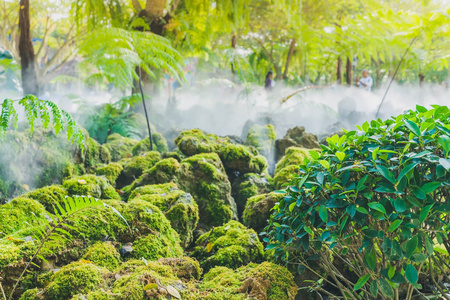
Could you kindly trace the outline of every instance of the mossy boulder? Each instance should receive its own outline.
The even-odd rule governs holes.
[[[115,199],[120,200],[120,196],[110,184],[106,178],[93,175],[84,175],[82,176],[78,176],[68,179],[63,182],[63,186],[67,191],[69,195],[80,195],[91,196],[96,198],[105,199]]]
[[[144,258],[150,260],[154,260],[165,257],[178,257],[183,255],[184,251],[180,244],[179,234],[172,228],[170,223],[159,208],[146,201],[135,199],[127,204],[120,212],[130,225],[132,233],[130,233],[126,236],[121,236],[121,240],[128,240],[133,242],[133,250],[130,257],[139,258]],[[125,232],[121,234],[127,234]]]
[[[54,213],[54,206],[57,202],[61,204],[63,200],[68,194],[65,188],[60,185],[52,185],[48,186],[34,190],[21,196],[23,197],[33,199],[37,201],[43,205],[47,211]]]
[[[80,293],[84,294],[97,289],[101,286],[105,286],[106,283],[103,277],[108,271],[107,270],[87,261],[79,261],[67,265],[61,268],[61,270],[57,272],[52,276],[51,280],[46,288],[45,297],[50,300],[64,300],[69,299],[73,296]]]
[[[241,267],[236,270],[219,266],[212,269],[205,275],[203,281],[198,287],[196,293],[192,290],[183,294],[184,299],[207,299],[211,300],[228,299],[242,300],[247,299],[270,300],[276,300],[281,299],[294,300],[298,289],[294,281],[292,274],[285,268],[269,262],[265,262],[260,264],[250,264]],[[188,297],[190,294],[195,296]]]
[[[153,150],[158,152],[160,153],[164,153],[169,151],[166,140],[165,139],[160,133],[152,133]],[[146,138],[137,143],[133,148],[132,151],[133,156],[135,156],[145,152],[151,151],[150,146],[149,138]]]
[[[262,176],[258,174],[252,173],[248,173],[234,180],[232,187],[232,195],[237,205],[239,216],[241,216],[243,212],[247,202],[248,198],[261,194],[269,193],[272,189],[272,180],[268,175]]]
[[[291,180],[299,176],[299,167],[295,165],[290,165],[280,170],[275,174],[273,180],[275,190],[276,189],[280,189],[284,187],[282,186],[286,186],[289,185]]]
[[[79,146],[73,154],[74,158],[74,162],[82,168],[81,172],[83,173],[93,171],[97,165],[102,164],[109,164],[111,161],[111,156],[109,151],[107,148],[88,136],[86,136],[85,141],[85,146],[83,151]]]
[[[131,300],[154,299],[170,299],[170,295],[167,290],[169,286],[173,288],[180,285],[179,280],[174,273],[171,267],[167,266],[155,261],[147,262],[140,260],[131,260],[120,267],[117,272],[119,279],[115,281],[111,291],[118,296],[116,299]]]
[[[291,147],[296,147],[308,149],[320,149],[318,138],[313,134],[305,132],[305,128],[301,126],[299,127],[295,127],[288,130],[286,134],[282,139],[276,140],[276,159],[277,161],[284,156],[287,149]]]
[[[192,196],[190,194],[178,189],[177,185],[173,183],[166,183],[168,184],[151,185],[139,187],[134,190],[128,200],[137,199],[150,202],[162,210],[173,227],[180,237],[181,243],[184,248],[188,247],[193,240],[193,233],[197,225],[199,218],[198,207]]]
[[[290,180],[294,178],[299,175],[299,171],[298,166],[302,164],[306,158],[311,158],[311,156],[308,149],[296,147],[289,147],[286,151],[285,155],[280,159],[276,165],[273,182],[276,189],[279,189],[283,187],[283,185],[289,184]]]
[[[270,164],[274,162],[275,158],[275,147],[276,133],[275,129],[273,125],[269,124],[270,125],[253,125],[248,132],[245,144],[253,146],[263,155],[268,159]]]
[[[290,148],[286,149],[285,155],[280,159],[276,165],[275,174],[280,171],[285,167],[293,165],[298,166],[302,164],[305,158],[311,158],[311,156],[309,152],[311,150],[303,148],[295,147],[288,147]]]
[[[203,270],[202,270],[198,261],[188,256],[177,258],[160,258],[157,262],[163,265],[171,267],[173,273],[180,279],[184,282],[192,280],[200,280]]]
[[[252,229],[248,229],[240,223],[236,221],[231,221],[222,226],[213,228],[212,230],[200,236],[196,243],[192,256],[196,258],[200,263],[202,267],[206,271],[216,266],[224,266],[234,269],[252,262],[261,262],[264,258],[264,248],[259,240],[256,232]]]
[[[131,185],[124,188],[125,193],[125,197],[138,187],[148,185],[174,182],[181,189],[192,195],[197,203],[199,208],[200,222],[209,226],[221,225],[232,219],[237,219],[237,212],[235,203],[231,195],[231,186],[221,161],[217,154],[213,153],[201,154],[190,157],[179,162],[172,158],[165,159],[159,162],[152,168],[146,172],[137,180]]]
[[[283,194],[269,193],[270,194],[257,195],[252,197],[248,199],[243,215],[243,223],[248,227],[254,229],[257,233],[262,232],[267,225],[267,220],[269,219],[272,212],[271,210],[274,206],[283,196]]]
[[[43,205],[36,201],[35,200],[23,197],[13,199],[11,202],[0,206],[0,238],[11,233],[13,233],[22,229],[34,226],[38,226],[45,223],[45,218],[48,213],[45,209]]]
[[[114,186],[116,185],[116,181],[121,173],[123,169],[122,165],[116,162],[113,162],[105,166],[101,166],[96,168],[96,174],[98,175],[105,176],[108,180],[111,185]]]
[[[138,143],[138,141],[127,137],[124,137],[117,133],[115,133],[109,136],[108,136],[106,144],[103,146],[108,149],[110,153],[112,162],[117,162],[124,158],[131,157],[132,155],[132,150],[134,146]]]
[[[267,169],[268,165],[266,160],[262,155],[261,157],[255,148],[237,144],[232,141],[227,137],[222,137],[212,134],[208,134],[201,130],[197,129],[183,131],[175,140],[175,143],[183,154],[187,156],[191,156],[203,153],[217,153],[221,159],[228,174],[235,172],[243,174],[251,172],[254,173],[262,173]]]
[[[117,187],[121,188],[132,183],[135,180],[141,176],[143,172],[152,167],[161,160],[161,154],[155,150],[150,152],[145,152],[131,158],[122,160],[119,163],[123,166],[123,170],[117,180]]]
[[[120,255],[116,248],[110,243],[106,242],[97,242],[86,249],[86,251],[82,258],[87,261],[90,261],[98,266],[103,267],[111,271],[112,271],[118,267],[120,262]]]

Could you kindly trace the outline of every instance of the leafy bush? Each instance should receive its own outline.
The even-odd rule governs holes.
[[[383,121],[379,119],[364,123],[357,131],[347,131],[342,137],[334,136],[328,139],[328,146],[322,145],[322,153],[310,152],[312,159],[306,159],[300,167],[300,175],[291,181],[292,186],[281,192],[286,194],[275,207],[264,239],[277,258],[298,266],[299,273],[307,270],[327,281],[349,299],[387,299],[399,296],[400,284],[407,299],[411,299],[414,290],[422,288],[418,282],[419,274],[429,268],[430,280],[443,295],[443,289],[437,284],[432,267],[424,268],[426,262],[442,269],[441,257],[434,249],[434,243],[443,244],[448,251],[450,244],[448,237],[450,216],[449,192],[450,178],[450,109],[443,106],[435,106],[429,110],[418,105],[416,111],[407,111],[402,115]]]

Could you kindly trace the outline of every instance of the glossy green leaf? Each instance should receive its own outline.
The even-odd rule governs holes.
[[[370,202],[372,203],[368,203],[368,206],[373,209],[377,211],[382,212],[384,214],[386,214],[386,211],[382,204],[381,204],[377,202]]]
[[[418,279],[418,273],[414,266],[413,266],[410,264],[409,263],[406,267],[405,272],[405,276],[408,281],[413,284],[417,283]]]
[[[394,201],[394,206],[395,210],[399,213],[404,213],[402,212],[406,211],[406,205],[404,200],[400,198],[396,198]]]
[[[364,258],[364,259],[366,263],[368,268],[373,271],[375,270],[376,262],[376,253],[374,249],[372,248],[370,252],[366,252]]]
[[[370,274],[368,274],[364,275],[365,276],[359,278],[359,279],[355,285],[353,289],[353,291],[356,291],[362,288],[370,278]]]
[[[406,258],[408,258],[409,259],[415,251],[418,245],[418,237],[417,235],[413,237],[406,243],[405,254]]]
[[[448,159],[440,158],[439,161],[440,165],[441,165],[446,169],[444,170],[450,171],[450,159]]]
[[[335,154],[338,159],[342,162],[343,161],[345,157],[345,153],[341,152],[336,152]]]
[[[376,167],[378,171],[379,171],[381,175],[391,182],[392,184],[396,184],[397,182],[397,181],[394,176],[386,167],[379,165],[376,166]]]
[[[442,146],[445,151],[445,152],[449,153],[450,151],[450,137],[446,135],[441,135],[437,140],[440,145]]]
[[[420,223],[424,223],[423,222],[427,217],[429,213],[429,212],[433,206],[435,204],[431,204],[431,205],[426,206],[421,210],[420,215]]]
[[[379,280],[379,288],[382,294],[387,297],[389,298],[393,298],[394,296],[394,291],[389,283],[385,279],[381,277]]]
[[[417,136],[421,136],[420,130],[417,124],[410,120],[405,120],[405,124],[408,128],[409,129]]]
[[[391,232],[395,230],[401,225],[402,222],[403,221],[398,219],[393,222],[391,224],[388,229],[388,232]]]
[[[373,280],[369,288],[370,294],[374,296],[375,298],[378,294],[378,285],[376,280]]]
[[[427,194],[431,193],[441,186],[441,182],[429,182],[421,187],[421,190],[424,191],[425,194]]]
[[[319,208],[318,213],[319,211],[319,215],[323,222],[327,223],[328,219],[328,213],[327,208],[323,205],[322,204]]]

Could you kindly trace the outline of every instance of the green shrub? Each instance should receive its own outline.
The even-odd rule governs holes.
[[[329,146],[322,146],[322,153],[310,152],[312,159],[306,159],[300,167],[300,176],[293,179],[289,188],[284,191],[285,197],[276,205],[267,230],[267,236],[264,240],[270,244],[266,247],[279,259],[299,265],[299,271],[312,270],[309,264],[313,263],[329,275],[342,294],[354,295],[354,299],[361,297],[366,299],[378,296],[384,299],[391,298],[397,293],[401,284],[406,287],[407,299],[411,299],[413,288],[421,288],[418,279],[424,261],[429,260],[435,264],[442,264],[434,250],[434,243],[443,244],[449,249],[450,243],[448,238],[450,214],[450,206],[447,202],[450,178],[450,111],[447,107],[437,106],[430,110],[417,105],[417,111],[409,111],[385,121],[379,119],[364,123],[357,131],[347,131],[340,139],[337,135],[327,139]],[[349,278],[352,273],[355,279],[342,286],[337,277]],[[341,268],[333,267],[338,263],[346,266]]]

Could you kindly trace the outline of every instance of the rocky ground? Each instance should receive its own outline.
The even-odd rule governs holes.
[[[289,130],[283,138],[277,139],[274,126],[255,124],[245,130],[245,139],[237,137],[221,137],[195,129],[179,132],[174,141],[167,142],[164,136],[158,133],[153,134],[154,151],[149,151],[149,139],[138,141],[115,134],[109,136],[106,144],[101,145],[87,135],[84,151],[67,143],[62,137],[57,137],[50,131],[37,130],[32,134],[28,131],[8,132],[0,151],[2,155],[0,167],[0,198],[4,203],[0,208],[0,282],[7,295],[25,266],[37,249],[39,237],[36,228],[45,229],[46,220],[54,216],[56,207],[64,204],[64,197],[80,195],[101,199],[107,206],[92,207],[76,213],[62,230],[68,233],[68,239],[47,242],[13,295],[15,299],[214,299],[306,299],[298,294],[298,288],[303,282],[294,271],[276,264],[272,259],[269,251],[264,251],[264,241],[260,235],[270,217],[271,209],[280,197],[275,191],[288,184],[290,179],[298,175],[296,166],[309,156],[309,150],[319,148],[318,138],[299,127]]]

